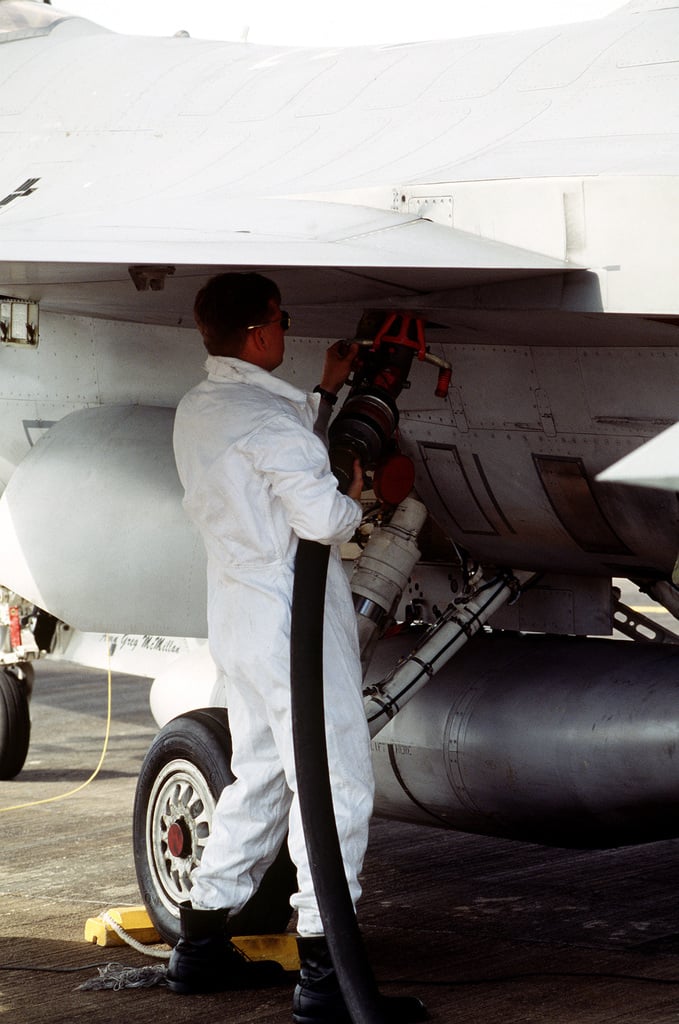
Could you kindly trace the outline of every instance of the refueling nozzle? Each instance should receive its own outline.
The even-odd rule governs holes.
[[[354,459],[358,458],[364,469],[374,468],[398,426],[398,410],[395,402],[388,393],[375,389],[350,393],[341,410],[329,427],[329,452],[331,465],[338,480],[340,490],[346,493],[353,476]]]
[[[439,366],[439,377],[436,389],[437,396],[446,397],[452,371],[449,363],[427,352],[424,336],[425,320],[409,313],[390,313],[385,316],[372,339],[357,338],[359,346],[351,391],[329,429],[330,460],[341,490],[346,491],[352,479],[354,459],[358,458],[365,470],[378,470],[383,459],[393,460],[396,447],[394,441],[399,419],[396,401],[402,390],[410,387],[408,378],[414,356]],[[397,504],[408,492],[400,494],[391,487],[387,503]],[[412,486],[412,475],[401,471],[398,475]],[[366,315],[359,326],[359,332],[370,318]]]

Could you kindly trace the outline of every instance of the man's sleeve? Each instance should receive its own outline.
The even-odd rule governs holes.
[[[255,469],[266,477],[273,491],[284,505],[291,527],[299,537],[328,544],[341,543],[350,539],[361,520],[362,512],[359,503],[338,491],[336,479],[332,473],[327,452],[321,440],[293,417],[279,416],[264,425],[247,441]]]

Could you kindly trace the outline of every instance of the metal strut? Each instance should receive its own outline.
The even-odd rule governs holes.
[[[466,643],[501,606],[516,596],[517,586],[524,586],[534,574],[518,573],[511,576],[504,576],[489,583],[480,582],[469,597],[450,607],[425,635],[421,642],[387,677],[370,687],[364,694],[365,706],[371,737],[375,736]]]
[[[634,640],[675,645],[679,644],[679,634],[667,629],[641,613],[637,612],[616,598],[613,603],[613,623],[615,629]]]

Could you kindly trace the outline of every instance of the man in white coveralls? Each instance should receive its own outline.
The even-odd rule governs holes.
[[[301,1024],[350,1022],[328,951],[312,883],[298,803],[292,736],[290,680],[290,626],[295,557],[298,537],[332,545],[328,574],[324,632],[325,698],[329,771],[338,833],[349,890],[355,905],[361,891],[358,878],[366,848],[374,788],[368,732],[362,700],[362,677],[352,597],[336,546],[350,538],[361,520],[362,471],[357,461],[348,494],[339,493],[323,441],[313,430],[326,426],[336,395],[350,373],[357,346],[345,353],[337,344],[327,351],[321,385],[308,395],[272,374],[284,358],[284,335],[291,323],[275,283],[257,273],[228,273],[212,278],[195,297],[194,314],[208,352],[207,378],[184,397],[177,408],[174,441],[178,471],[185,490],[185,509],[204,537],[208,565],[208,634],[211,653],[225,682],[233,747],[232,769],[237,781],[224,789],[216,807],[210,835],[194,877],[190,903],[181,906],[181,936],[170,961],[167,980],[174,991],[188,993],[255,987],[280,981],[277,964],[246,961],[229,939],[229,917],[247,904],[288,834],[289,851],[298,873],[298,891],[290,901],[296,910],[301,971],[293,1002],[293,1019]],[[382,997],[391,1022],[425,1020],[426,1012],[418,999]]]

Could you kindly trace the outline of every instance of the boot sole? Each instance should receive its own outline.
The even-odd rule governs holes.
[[[173,993],[183,995],[196,995],[235,991],[258,990],[260,989],[287,986],[291,981],[282,969],[280,975],[276,974],[265,978],[260,975],[259,979],[255,974],[252,978],[247,978],[240,981],[235,980],[230,983],[218,982],[200,985],[173,979],[166,977],[167,986]],[[311,1024],[313,1024],[313,1019],[309,1018]],[[349,1017],[346,1024],[350,1024]],[[344,1024],[339,1020],[337,1024]]]
[[[303,1014],[293,1011],[292,1018],[294,1024],[352,1024],[352,1019],[347,1009],[329,1017],[319,1006],[318,1012],[311,1015]],[[404,1007],[393,1019],[412,1024],[417,1024],[430,1019],[425,1006],[418,999],[419,1005],[414,1004],[406,1011]],[[388,1020],[389,1014],[389,1007],[387,1004],[384,1008]]]

